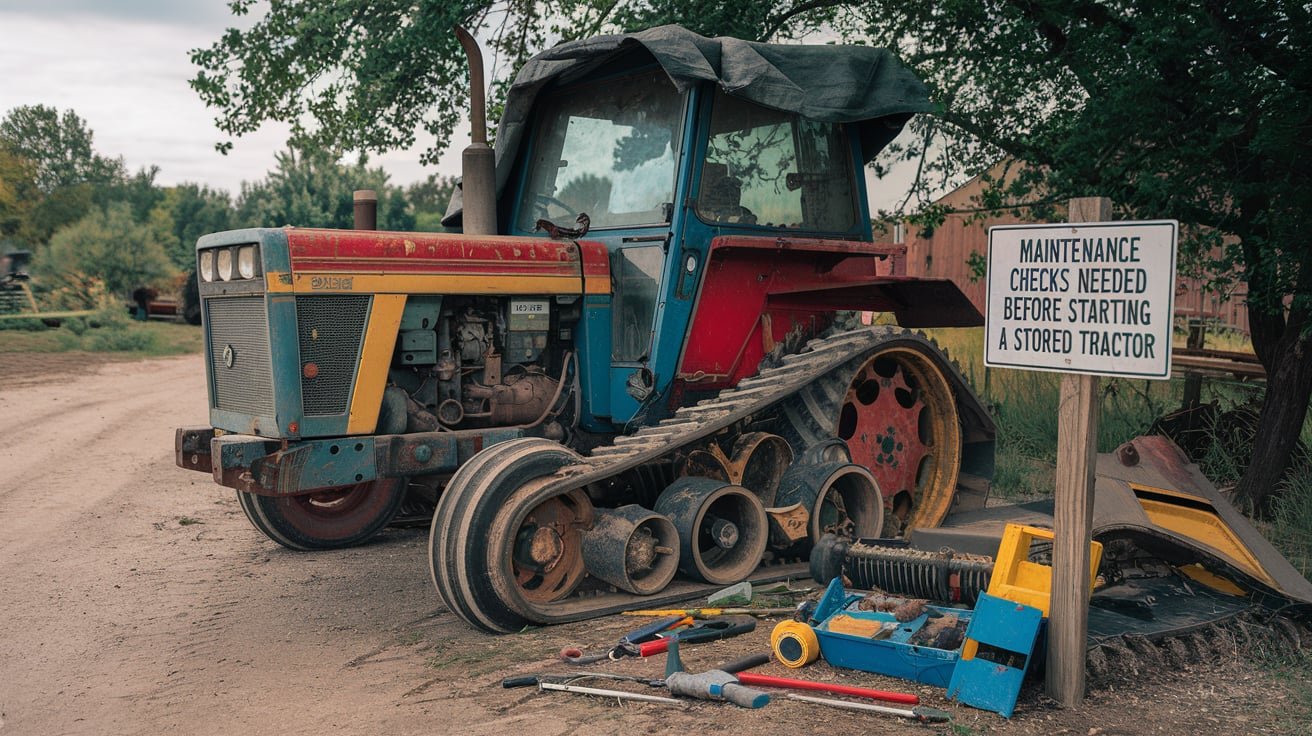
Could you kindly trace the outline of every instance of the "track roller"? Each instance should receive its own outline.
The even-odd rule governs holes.
[[[691,451],[683,464],[681,475],[710,478],[745,487],[758,495],[766,506],[772,505],[778,486],[780,478],[793,460],[793,452],[787,441],[777,435],[765,432],[750,432],[741,435],[735,440],[731,455],[727,456],[714,441],[705,448]]]
[[[816,465],[799,463],[790,468],[781,481],[777,502],[780,507],[799,503],[810,513],[806,547],[814,546],[826,532],[847,539],[880,536],[884,520],[884,503],[877,483],[870,471],[859,465],[846,462],[836,462]]]
[[[768,529],[764,507],[755,495],[743,487],[708,478],[685,477],[675,481],[661,494],[655,506],[656,512],[668,516],[678,531],[681,545],[679,569],[686,574],[709,583],[722,585],[737,582],[748,576],[759,564],[767,543]]]
[[[673,579],[679,563],[679,535],[673,523],[667,518],[632,503],[614,510],[602,509],[597,511],[594,526],[583,535],[583,558],[589,574],[622,590],[639,595],[649,595],[660,591]]]

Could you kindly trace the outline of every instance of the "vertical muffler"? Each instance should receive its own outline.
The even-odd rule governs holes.
[[[462,211],[463,233],[471,235],[495,235],[497,231],[495,176],[495,155],[487,140],[487,132],[483,58],[477,42],[465,28],[456,25],[455,32],[468,58],[470,70],[470,100],[471,142],[462,153]]]

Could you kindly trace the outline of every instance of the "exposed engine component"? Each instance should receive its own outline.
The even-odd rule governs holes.
[[[561,395],[569,368],[564,350],[552,349],[551,337],[554,326],[563,342],[571,337],[578,307],[565,301],[553,312],[551,300],[544,298],[446,298],[419,302],[407,309],[402,331],[392,380],[409,394],[406,431],[415,432],[473,427],[522,425],[536,422],[547,414],[554,397]]]

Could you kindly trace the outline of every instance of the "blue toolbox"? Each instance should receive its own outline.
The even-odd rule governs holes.
[[[905,622],[898,622],[892,612],[860,610],[858,605],[866,595],[844,591],[840,579],[834,579],[812,615],[822,657],[831,665],[878,673],[947,688],[961,653],[961,645],[973,611],[926,605],[923,613]],[[927,641],[925,633],[936,629],[941,633]],[[948,641],[945,649],[933,645]]]

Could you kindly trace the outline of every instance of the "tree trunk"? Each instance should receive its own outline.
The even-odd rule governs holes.
[[[1256,324],[1265,318],[1250,312],[1250,321],[1255,345],[1268,371],[1265,395],[1255,435],[1251,462],[1236,487],[1236,496],[1241,502],[1250,504],[1256,512],[1265,513],[1269,508],[1270,498],[1290,461],[1292,452],[1298,441],[1312,395],[1312,345],[1297,326],[1303,320],[1291,320],[1292,324],[1286,324],[1283,335],[1271,345],[1258,346],[1259,335],[1271,335]]]

